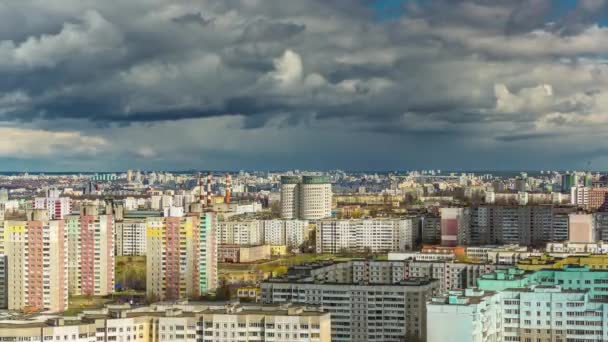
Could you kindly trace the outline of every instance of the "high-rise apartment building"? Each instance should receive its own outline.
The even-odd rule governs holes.
[[[115,222],[112,214],[100,214],[98,206],[91,204],[85,204],[81,209],[80,214],[67,216],[66,221],[68,233],[69,255],[69,287],[71,295],[91,295],[102,296],[110,294],[114,291],[115,248],[114,241]]]
[[[219,244],[257,245],[264,244],[264,225],[262,220],[240,220],[238,221],[222,221],[218,222],[217,237]]]
[[[218,222],[218,241],[222,244],[253,245],[265,244],[272,245],[284,245],[292,249],[301,246],[308,238],[309,222],[305,220],[242,220],[224,221]]]
[[[329,177],[323,176],[303,176],[302,178],[291,176],[283,176],[281,179],[281,218],[288,219],[316,220],[331,217],[332,201],[332,192],[331,183]]]
[[[149,217],[146,222],[147,242],[147,258],[146,262],[147,272],[147,294],[162,300],[171,300],[193,298],[200,296],[201,281],[199,272],[200,262],[200,225],[198,215],[184,215],[182,208],[171,207],[165,210],[165,217]]]
[[[64,222],[60,220],[49,220],[46,210],[40,209],[27,212],[27,220],[10,220],[5,223],[5,249],[7,265],[4,273],[8,275],[7,289],[9,310],[22,310],[26,311],[47,310],[57,312],[64,311],[68,304],[67,261],[67,240]]]
[[[309,221],[305,220],[263,220],[264,238],[264,243],[270,245],[284,245],[291,249],[300,247],[304,242],[308,240]]]
[[[0,253],[0,309],[6,309],[8,304],[8,277],[7,270],[8,264],[6,255]]]
[[[569,213],[569,242],[588,243],[596,241],[596,233],[595,216],[590,213]]]
[[[440,208],[441,218],[441,244],[444,246],[455,246],[468,244],[469,240],[469,208],[464,208]]]
[[[422,243],[429,244],[439,244],[441,241],[441,217],[429,214],[422,216],[421,221],[422,228],[421,237]]]
[[[146,253],[146,224],[145,219],[141,219],[125,219],[122,221],[115,223],[116,229],[115,239],[116,249],[116,256],[144,256]]]
[[[300,177],[296,176],[282,176],[281,179],[281,217],[284,219],[295,219],[299,217],[299,186],[301,182]]]
[[[204,294],[215,291],[218,286],[218,246],[216,232],[217,234],[217,215],[213,212],[205,212],[200,214],[199,223],[200,221],[199,236],[199,276],[199,293]]]
[[[349,251],[378,253],[380,252],[412,250],[416,243],[418,235],[419,218],[415,217],[410,218],[396,219],[383,218],[378,219],[336,220],[322,220],[317,222],[316,227],[316,249],[317,253],[337,253]]]

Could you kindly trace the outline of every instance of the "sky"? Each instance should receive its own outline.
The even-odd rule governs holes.
[[[500,170],[531,170],[591,168],[608,171],[608,81],[608,0],[143,0],[0,0],[0,170],[23,171],[84,171],[138,169],[175,170],[269,170],[292,169],[402,170],[423,169]]]

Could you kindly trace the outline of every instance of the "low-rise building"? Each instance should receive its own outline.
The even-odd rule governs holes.
[[[269,260],[271,257],[271,245],[246,246],[231,244],[218,245],[218,261],[224,263],[249,263],[264,260]]]
[[[292,305],[256,305],[212,303],[189,303],[167,304],[159,303],[146,307],[132,308],[128,305],[114,305],[95,310],[89,310],[76,317],[65,317],[57,315],[26,315],[8,320],[0,320],[0,341],[53,341],[102,342],[121,341],[146,342],[179,341],[187,342],[264,341],[277,341],[294,340],[308,342],[331,342],[330,329],[331,324],[330,315],[316,308]]]

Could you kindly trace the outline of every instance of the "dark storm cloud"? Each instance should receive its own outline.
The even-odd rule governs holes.
[[[158,0],[125,1],[66,0],[45,2],[15,1],[0,6],[0,116],[6,124],[40,122],[40,127],[60,127],[43,122],[62,122],[65,130],[83,131],[87,127],[108,127],[174,122],[208,118],[241,118],[242,130],[278,130],[300,126],[314,135],[318,127],[340,120],[343,132],[367,132],[386,136],[450,137],[454,146],[467,146],[467,139],[518,144],[548,136],[565,127],[575,130],[608,123],[605,108],[608,101],[608,68],[603,60],[608,52],[608,30],[602,26],[608,9],[607,0],[581,0],[568,7],[548,0],[454,0],[404,1],[398,17],[379,18],[369,0],[291,1],[219,0],[169,2]]]

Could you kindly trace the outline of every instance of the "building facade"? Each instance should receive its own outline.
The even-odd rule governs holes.
[[[331,220],[321,220],[316,223],[316,253],[366,252],[377,253],[383,252],[412,250],[416,244],[418,237],[419,218],[415,217],[410,218],[396,219],[383,219]]]
[[[301,178],[297,176],[283,176],[281,179],[281,217],[284,219],[292,219],[315,220],[331,217],[332,201],[332,187],[329,177],[323,176],[302,176]]]
[[[144,256],[146,253],[146,224],[145,219],[127,219],[115,223],[116,227],[115,242],[116,240],[116,256]]]
[[[380,341],[384,342],[401,341],[415,338],[424,340],[426,333],[426,311],[425,302],[436,292],[437,282],[429,279],[412,279],[394,283],[357,283],[355,278],[331,273],[340,272],[342,268],[338,267],[328,272],[323,272],[325,277],[344,280],[343,282],[315,281],[320,275],[302,277],[298,279],[271,279],[262,283],[262,303],[305,303],[309,305],[318,305],[331,314],[331,340],[335,342],[358,341]]]
[[[64,220],[49,220],[45,209],[39,209],[27,213],[29,219],[22,221],[5,221],[5,250],[7,264],[5,270],[7,277],[8,310],[26,311],[49,310],[55,312],[60,312],[66,310],[68,303],[67,250],[68,246]]]
[[[71,215],[66,217],[66,223],[68,228],[69,262],[69,292],[73,295],[89,295],[102,296],[110,294],[114,291],[115,251],[114,237],[115,225],[113,214],[100,214],[97,205],[88,204],[83,206],[79,215]]]
[[[200,246],[199,217],[194,215],[185,216],[180,210],[170,210],[168,216],[157,218],[148,218],[146,222],[147,247],[146,278],[148,295],[161,300],[171,300],[193,298],[200,296],[201,281],[199,269],[200,265]]]

